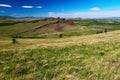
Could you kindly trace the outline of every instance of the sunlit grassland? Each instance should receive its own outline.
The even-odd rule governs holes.
[[[120,32],[120,31],[115,31],[111,32],[99,34],[96,34],[84,36],[75,36],[67,38],[59,38],[43,39],[16,39],[18,42],[18,44],[12,44],[12,39],[0,40],[0,46],[1,50],[6,50],[11,49],[9,50],[22,49],[32,49],[39,48],[54,47],[52,48],[57,47],[62,47],[66,46],[64,47],[71,45],[75,45],[88,44],[92,44],[100,42],[110,42],[119,41],[120,35],[119,36]]]
[[[16,40],[20,43],[13,45],[10,39],[4,40],[0,40],[0,79],[3,80],[54,80],[119,80],[120,78],[120,31],[114,31],[112,32],[104,33],[85,36],[76,36],[67,38],[45,39],[18,39]]]
[[[112,23],[106,22],[101,20],[97,22],[98,21],[90,20],[86,21],[86,20],[81,21],[83,20],[78,21],[79,23],[75,26],[70,26],[63,23],[59,23],[60,25],[64,25],[64,27],[65,27],[63,31],[55,31],[53,27],[51,26],[45,27],[34,32],[20,33],[22,32],[33,29],[39,26],[47,24],[47,23],[56,22],[56,20],[53,21],[40,21],[36,23],[18,23],[13,25],[1,26],[0,27],[0,80],[120,80],[120,31],[119,22],[115,22],[115,24],[112,20]],[[17,42],[16,44],[13,44],[12,38],[13,34],[21,33],[22,38],[15,38]],[[104,32],[104,31],[107,26],[107,28],[108,32]],[[61,34],[63,35],[60,39],[59,35]],[[28,36],[32,36],[32,38],[30,37]],[[99,32],[100,30],[100,33],[96,33]],[[116,30],[118,31],[113,31]]]

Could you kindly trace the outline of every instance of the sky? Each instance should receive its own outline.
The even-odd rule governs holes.
[[[81,18],[79,17],[84,18],[91,18],[108,17],[120,17],[120,0],[0,0],[0,16],[6,15],[18,17],[32,16],[37,17],[56,17],[73,18]]]

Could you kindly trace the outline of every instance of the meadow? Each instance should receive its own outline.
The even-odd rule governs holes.
[[[64,27],[64,30],[57,31],[54,27],[51,28],[52,25],[47,25],[47,27],[38,29],[39,30],[33,31],[33,29],[36,29],[36,26],[44,25],[55,22],[55,25],[57,20],[55,19],[51,20],[45,20],[34,23],[28,22],[30,23],[23,22],[17,23],[19,22],[9,25],[4,25],[3,27],[3,22],[1,23],[0,30],[0,80],[120,80],[120,61],[119,63],[120,57],[120,34],[119,21],[105,20],[72,20],[73,22],[77,24],[75,26],[69,25],[63,22],[63,21],[56,24]],[[18,43],[14,44],[13,45],[12,40],[12,39],[14,35],[17,42]],[[59,35],[62,34],[62,37]],[[22,26],[25,25],[27,26]]]

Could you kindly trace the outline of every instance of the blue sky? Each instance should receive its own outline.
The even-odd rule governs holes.
[[[0,0],[0,15],[7,15],[21,17],[27,16],[44,17],[67,17],[65,18],[72,17],[79,17],[88,18],[105,17],[120,17],[120,0]]]

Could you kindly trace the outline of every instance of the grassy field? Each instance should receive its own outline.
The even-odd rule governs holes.
[[[0,76],[1,80],[8,80],[6,79],[13,80],[83,80],[119,80],[120,78],[120,74],[119,70],[120,70],[119,66],[120,66],[119,62],[120,56],[119,52],[120,50],[120,31],[114,31],[112,32],[111,32],[100,34],[91,35],[78,37],[74,37],[59,39],[53,40],[55,39],[18,39],[19,43],[20,44],[17,44],[13,45],[10,40],[6,40],[1,41],[2,46],[0,46],[1,49],[0,54]]]
[[[15,44],[12,43],[12,38],[8,37],[8,36],[0,38],[0,80],[120,80],[120,36],[119,23],[113,24],[108,22],[103,24],[104,21],[99,21],[99,23],[94,21],[90,22],[91,21],[78,21],[76,27],[69,27],[68,25],[64,26],[66,27],[64,31],[58,31],[49,30],[52,32],[48,33],[36,34],[37,38],[16,38],[17,43]],[[0,27],[0,30],[5,30],[5,28],[10,26],[4,26]],[[107,28],[109,32],[104,32],[105,26],[109,26]],[[47,37],[39,38],[38,36],[42,35]],[[19,24],[19,25],[24,23],[19,23],[12,26],[14,27]],[[62,38],[59,37],[60,34],[64,34]],[[101,33],[95,33],[98,31],[104,31]],[[39,25],[40,21],[39,23],[35,23],[33,24]],[[2,34],[3,32],[6,34],[4,31],[0,31]],[[30,29],[34,28],[33,25]],[[15,33],[18,31],[12,31]],[[99,28],[96,28],[96,24],[97,26]],[[24,28],[21,28],[21,32],[22,30]],[[28,30],[29,28],[25,29]],[[28,32],[27,35],[29,35]],[[102,30],[101,28],[102,25]],[[37,33],[39,32],[34,32]]]

